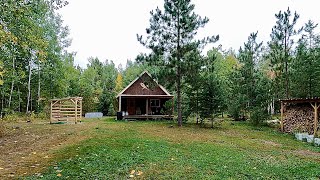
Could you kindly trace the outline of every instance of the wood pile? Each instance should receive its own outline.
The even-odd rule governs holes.
[[[283,128],[284,132],[290,132],[288,133],[297,132],[305,132],[311,134],[313,134],[314,130],[314,110],[310,104],[293,104],[291,105],[287,105],[284,113],[285,115],[283,122],[284,127]]]

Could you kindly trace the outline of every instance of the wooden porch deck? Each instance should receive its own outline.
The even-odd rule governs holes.
[[[124,118],[122,119],[171,119],[175,116],[171,115],[127,115],[122,117]]]

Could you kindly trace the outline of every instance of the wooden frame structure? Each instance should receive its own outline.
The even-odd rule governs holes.
[[[320,98],[308,98],[306,99],[286,99],[280,100],[281,104],[281,118],[280,125],[282,133],[284,130],[284,124],[285,110],[287,105],[289,104],[310,103],[314,111],[314,124],[313,128],[314,128],[313,134],[315,137],[318,131],[319,123],[318,114],[318,110],[320,106]]]
[[[54,99],[50,100],[50,123],[65,121],[70,121],[72,120],[76,124],[81,121],[82,115],[82,97],[69,97],[71,98]]]

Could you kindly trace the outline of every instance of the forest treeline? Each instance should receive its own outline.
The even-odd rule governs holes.
[[[258,41],[259,33],[254,30],[239,50],[225,49],[217,45],[204,54],[203,47],[211,43],[219,44],[219,36],[206,37],[200,40],[195,39],[196,32],[200,28],[204,28],[209,19],[200,16],[194,13],[194,6],[190,0],[183,0],[179,1],[165,0],[163,10],[158,8],[151,12],[150,27],[146,29],[146,36],[137,35],[138,41],[143,45],[152,50],[151,54],[140,54],[133,60],[128,60],[124,68],[118,67],[110,60],[104,60],[93,57],[89,58],[87,67],[83,68],[74,65],[75,53],[66,51],[71,42],[68,27],[62,26],[62,18],[56,13],[68,2],[62,1],[30,0],[1,1],[0,12],[0,63],[1,68],[0,105],[1,115],[33,112],[38,113],[48,112],[48,103],[51,98],[58,98],[79,96],[83,97],[83,112],[101,111],[106,115],[114,115],[117,109],[116,94],[145,70],[149,71],[157,81],[175,95],[177,113],[180,120],[185,120],[189,117],[195,117],[199,119],[212,118],[222,113],[227,113],[237,120],[247,115],[255,125],[266,119],[272,114],[278,111],[279,99],[286,98],[320,97],[320,37],[317,33],[318,24],[310,20],[300,27],[296,24],[299,20],[299,15],[288,8],[275,14],[275,24],[270,29],[270,39],[266,42]]]

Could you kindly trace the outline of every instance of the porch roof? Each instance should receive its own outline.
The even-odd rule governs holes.
[[[142,98],[140,97],[145,98],[149,98],[147,97],[152,98],[170,98],[170,99],[174,97],[175,96],[169,95],[132,95],[126,94],[125,94],[118,95],[118,98],[121,97],[127,97],[132,98],[137,97]]]

